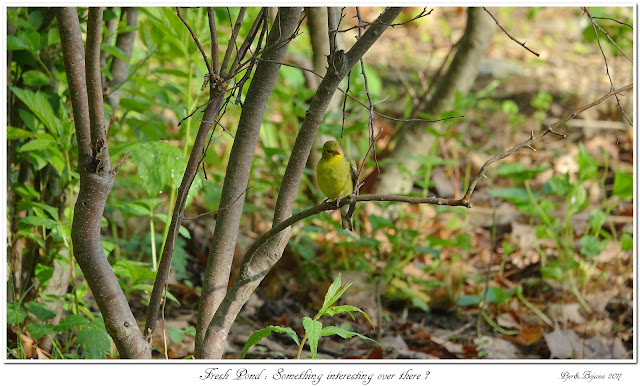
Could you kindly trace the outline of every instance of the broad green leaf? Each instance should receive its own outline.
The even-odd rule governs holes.
[[[628,233],[624,233],[621,237],[621,246],[623,251],[632,251],[633,249],[633,240],[632,236]]]
[[[48,76],[41,72],[36,70],[26,72],[22,75],[25,85],[32,87],[36,87],[50,84],[50,80]]]
[[[26,139],[31,137],[35,134],[34,133],[28,130],[26,130],[18,128],[11,126],[7,126],[7,140],[19,140]]]
[[[102,316],[98,316],[100,317],[93,319],[89,325],[79,330],[77,338],[77,342],[83,347],[82,357],[85,359],[106,359],[106,353],[110,351],[111,347],[111,338],[106,330]]]
[[[21,37],[17,36],[8,35],[6,43],[7,43],[7,51],[24,50],[28,50],[29,46],[27,42],[22,39]]]
[[[575,213],[585,209],[589,205],[587,192],[585,188],[581,185],[574,185],[569,195],[568,200],[568,206],[569,204],[568,211],[571,213]]]
[[[16,325],[20,324],[27,318],[27,314],[18,303],[12,302],[7,302],[6,311],[7,309],[7,325]]]
[[[12,87],[11,90],[35,115],[47,128],[54,137],[59,138],[62,124],[55,114],[44,92],[39,91],[35,93],[29,90]]]
[[[317,349],[320,336],[320,333],[322,329],[322,323],[318,321],[305,316],[303,319],[303,326],[307,335],[310,348],[311,354],[312,359],[316,359]]]
[[[48,280],[53,276],[53,268],[49,266],[44,265],[40,263],[38,263],[35,268],[35,274],[37,278],[41,285],[45,285]]]
[[[543,190],[543,194],[553,194],[563,196],[567,195],[571,189],[571,185],[569,181],[569,175],[565,174],[563,178],[553,177],[546,181]]]
[[[530,179],[534,177],[540,173],[545,171],[549,169],[549,166],[540,167],[532,169],[529,169],[522,164],[518,163],[508,163],[500,166],[497,171],[500,176],[520,180],[526,180]]]
[[[581,244],[580,252],[583,256],[592,257],[598,256],[602,251],[606,245],[606,242],[601,242],[597,237],[591,236],[585,236],[580,239],[580,246]]]
[[[38,150],[42,150],[57,146],[56,142],[51,140],[40,140],[36,139],[30,141],[18,148],[18,152],[22,152]]]
[[[159,194],[173,182],[174,186],[179,186],[181,181],[181,177],[185,170],[186,164],[182,151],[177,147],[168,143],[162,142],[148,142],[136,147],[131,155],[131,160],[139,164],[138,175],[142,180],[145,189],[152,198]]]
[[[583,181],[596,176],[598,171],[598,166],[596,162],[591,155],[587,152],[582,143],[579,143],[579,150],[577,160],[579,168],[578,173],[578,180]]]
[[[31,301],[24,304],[28,311],[35,315],[39,320],[44,321],[48,320],[56,316],[58,314],[54,311],[49,309],[45,304],[35,301]]]
[[[590,226],[596,229],[600,229],[604,224],[606,220],[606,216],[604,212],[602,210],[598,209],[594,209],[589,212],[589,222]]]
[[[631,200],[633,196],[633,175],[622,172],[615,172],[613,187],[613,195],[618,195],[622,201]]]
[[[128,63],[131,61],[126,56],[120,48],[112,45],[106,44],[102,43],[104,44],[101,44],[101,50],[106,52]]]
[[[297,335],[294,330],[288,327],[272,326],[274,325],[255,331],[248,339],[242,351],[241,358],[244,359],[247,353],[249,348],[257,343],[264,338],[268,336],[271,332],[282,333],[286,334],[292,338],[295,342],[298,347],[300,344]]]
[[[58,222],[50,219],[33,216],[28,216],[19,220],[19,225],[36,226],[43,226],[48,229],[53,229],[57,226]]]
[[[517,205],[522,204],[527,204],[531,201],[528,193],[525,189],[521,188],[504,188],[502,189],[490,189],[489,193],[494,197],[503,199]]]
[[[379,229],[384,227],[393,228],[394,225],[392,221],[384,217],[378,216],[372,214],[368,216],[372,229],[372,233]]]
[[[31,210],[29,209],[39,208],[45,211],[50,215],[52,219],[58,221],[59,217],[58,216],[58,209],[49,205],[40,202],[36,202],[28,200],[19,202],[17,206],[19,210]]]
[[[55,333],[54,326],[49,325],[45,325],[38,323],[27,323],[26,327],[29,332],[34,339],[38,340],[45,336]]]
[[[78,315],[70,314],[66,318],[61,320],[58,325],[54,326],[56,332],[68,331],[75,327],[80,327],[89,324],[89,320],[82,316]]]

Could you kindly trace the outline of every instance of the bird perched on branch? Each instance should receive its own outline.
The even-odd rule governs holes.
[[[322,152],[322,156],[317,165],[316,173],[319,187],[328,199],[338,199],[338,205],[340,199],[353,194],[358,182],[358,175],[356,163],[345,155],[338,142],[333,140],[329,140],[323,145]],[[352,231],[353,227],[352,221],[348,214],[350,212],[348,204],[340,208],[342,224],[342,228]]]

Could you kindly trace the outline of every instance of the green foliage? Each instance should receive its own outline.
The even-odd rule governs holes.
[[[308,340],[312,359],[317,359],[317,350],[320,338],[328,336],[337,335],[345,339],[356,336],[362,339],[370,340],[376,343],[375,341],[360,334],[341,327],[331,326],[323,327],[323,323],[318,320],[323,316],[334,316],[338,314],[346,312],[355,320],[353,313],[357,312],[363,315],[373,327],[373,323],[368,315],[363,311],[357,307],[349,305],[333,306],[338,300],[353,283],[351,281],[342,287],[340,273],[338,277],[333,281],[326,294],[321,308],[316,315],[312,318],[308,316],[303,317],[302,324],[305,331],[305,335],[301,343],[299,341],[297,335],[290,327],[271,326],[255,331],[248,339],[244,347],[242,354],[242,358],[244,359],[249,348],[257,343],[262,339],[270,335],[271,332],[284,333],[291,337],[299,348],[299,355],[302,349],[302,345]]]

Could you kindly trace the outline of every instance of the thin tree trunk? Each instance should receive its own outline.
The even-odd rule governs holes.
[[[100,68],[100,49],[102,18],[102,9],[90,8],[87,29],[87,48],[86,67],[81,31],[76,8],[58,8],[57,13],[64,63],[68,81],[78,142],[80,185],[71,232],[75,257],[82,270],[104,319],[106,328],[113,339],[122,358],[151,358],[151,349],[145,341],[119,284],[102,248],[100,232],[100,224],[107,198],[113,184],[115,173],[112,169],[107,147]]]

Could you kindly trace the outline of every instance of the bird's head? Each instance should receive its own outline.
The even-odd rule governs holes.
[[[333,140],[329,140],[323,145],[322,154],[322,158],[328,159],[342,154],[342,150],[338,142]]]

